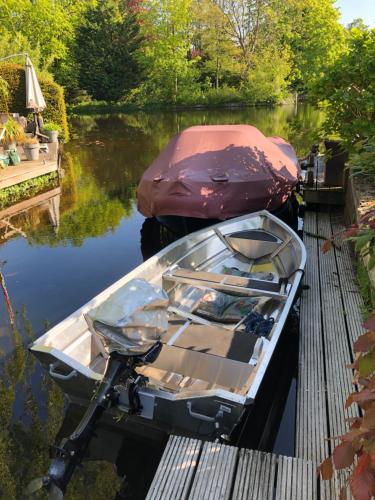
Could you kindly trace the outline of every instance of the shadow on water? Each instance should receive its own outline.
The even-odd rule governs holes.
[[[170,235],[147,222],[140,233],[145,219],[136,211],[136,187],[145,169],[175,133],[190,125],[228,123],[251,123],[268,135],[280,135],[294,144],[300,156],[308,152],[322,115],[307,105],[297,109],[292,106],[272,109],[208,110],[163,113],[81,117],[72,119],[71,126],[74,139],[65,147],[63,168],[65,173],[61,183],[43,197],[30,199],[26,209],[13,211],[0,218],[0,262],[6,261],[3,272],[15,316],[16,330],[10,327],[3,296],[0,291],[0,498],[21,498],[23,490],[29,480],[46,472],[49,464],[48,447],[75,425],[82,409],[69,406],[60,390],[46,375],[25,348],[29,343],[115,281],[170,242]],[[114,498],[122,485],[115,467],[121,477],[126,473],[130,484],[125,489],[129,498],[142,498],[165,444],[137,441],[130,435],[113,436],[103,424],[90,448],[91,459],[75,475],[66,495],[68,499],[94,499]],[[240,444],[292,454],[294,435],[295,378],[297,335],[290,327],[284,336],[269,378],[265,380],[256,410],[249,414],[243,431],[238,437]]]

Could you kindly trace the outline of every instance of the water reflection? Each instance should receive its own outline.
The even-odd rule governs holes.
[[[59,389],[44,374],[24,347],[45,331],[48,326],[54,325],[169,242],[170,234],[160,234],[160,227],[145,219],[135,210],[136,187],[145,169],[175,133],[191,125],[250,123],[258,127],[267,135],[280,135],[292,142],[300,155],[305,155],[314,139],[322,115],[309,106],[275,108],[253,108],[234,110],[185,111],[176,113],[139,113],[131,115],[76,117],[71,122],[74,140],[65,146],[63,167],[65,174],[58,185],[38,194],[24,204],[7,208],[0,216],[0,262],[7,261],[2,270],[15,314],[15,328],[11,328],[3,295],[0,290],[0,454],[0,498],[21,498],[23,488],[31,478],[42,475],[49,467],[48,446],[53,443],[62,423],[66,403]],[[119,483],[113,464],[92,462],[77,473],[66,498],[113,498],[119,490]],[[143,463],[142,475],[149,475],[160,451],[148,444],[140,446],[128,436],[122,443],[116,460],[120,473],[139,471]],[[116,461],[104,454],[106,438],[96,441],[92,457]],[[69,427],[75,420],[71,408],[64,425]]]

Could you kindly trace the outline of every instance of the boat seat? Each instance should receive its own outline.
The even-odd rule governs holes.
[[[228,292],[235,293],[242,295],[252,295],[272,297],[282,300],[287,298],[287,294],[283,293],[283,287],[282,283],[251,278],[242,277],[218,273],[199,271],[176,267],[168,270],[163,275],[163,279],[169,281],[188,284],[195,286],[202,286]]]
[[[257,260],[276,251],[277,249],[283,242],[280,238],[269,232],[262,229],[254,229],[239,231],[226,235],[225,234],[225,239],[233,250],[240,253],[251,260]]]
[[[260,337],[247,333],[243,330],[236,331],[225,329],[215,325],[190,324],[173,340],[173,345],[181,348],[213,355],[247,363],[249,363],[253,353],[255,344]],[[169,329],[162,339],[163,343],[171,345],[169,341],[174,335],[179,328],[175,326]]]

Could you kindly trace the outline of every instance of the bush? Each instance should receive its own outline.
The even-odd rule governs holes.
[[[7,93],[0,93],[0,113],[18,113],[21,115],[26,116],[30,114],[30,110],[25,107],[26,102],[25,75],[23,66],[8,62],[0,64],[0,77],[7,82],[8,86]],[[52,81],[39,77],[39,81],[47,106],[43,113],[43,117],[46,122],[53,122],[59,125],[61,129],[61,136],[64,141],[69,140],[69,134],[63,88]]]

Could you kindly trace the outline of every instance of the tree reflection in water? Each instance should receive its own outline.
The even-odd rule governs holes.
[[[0,223],[0,260],[7,260],[5,276],[16,316],[16,329],[10,328],[2,295],[0,304],[0,498],[21,498],[23,489],[30,480],[46,473],[49,464],[48,447],[73,428],[81,410],[67,406],[64,396],[55,384],[46,376],[25,347],[48,328],[40,326],[46,318],[54,325],[141,262],[170,242],[174,238],[154,222],[146,221],[135,211],[136,188],[143,173],[174,134],[189,126],[201,124],[248,123],[255,125],[266,135],[281,135],[295,146],[299,155],[307,154],[323,115],[309,106],[272,108],[246,108],[238,110],[210,110],[146,113],[113,116],[77,117],[72,118],[73,140],[65,146],[63,166],[65,173],[60,185],[61,191],[50,194],[54,199],[53,206],[43,203],[12,216],[11,223],[18,231],[8,233]],[[89,462],[75,474],[67,493],[67,499],[96,499],[113,498],[118,490],[119,481],[113,462],[117,462],[119,474],[127,473],[131,483],[127,495],[141,499],[162,449],[124,435],[109,438],[107,429],[102,427],[90,450],[91,458],[102,458],[102,462]]]
[[[57,442],[58,432],[63,422],[63,418],[67,404],[64,396],[58,387],[42,370],[24,346],[26,340],[30,341],[35,337],[25,309],[17,317],[17,326],[12,329],[12,350],[3,364],[0,380],[0,498],[9,499],[22,498],[24,489],[31,479],[45,474],[49,465],[49,457],[48,450],[50,445]],[[87,498],[96,499],[113,498],[119,489],[120,480],[112,463],[102,462],[88,462],[74,477],[69,487],[65,498],[75,500]],[[65,421],[69,420],[69,411]]]

